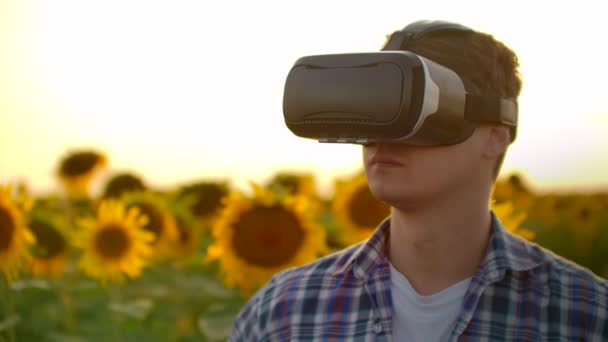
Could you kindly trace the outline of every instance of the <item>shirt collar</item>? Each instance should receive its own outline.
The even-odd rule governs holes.
[[[385,263],[388,265],[387,245],[390,229],[390,216],[383,220],[367,240],[352,247],[354,249],[348,261],[346,262],[333,273],[336,275],[343,274],[351,269],[357,279],[362,280],[366,279],[376,267]]]
[[[506,270],[523,272],[532,270],[543,263],[543,254],[537,245],[531,243],[520,237],[509,232],[498,217],[492,211],[492,234],[485,257],[479,268],[478,273],[488,281],[493,282],[501,278]]]
[[[528,242],[522,238],[508,232],[499,218],[491,211],[492,223],[492,231],[486,254],[477,271],[477,275],[483,277],[486,281],[493,282],[501,278],[507,270],[516,271],[528,271],[543,263],[542,253],[537,246]],[[336,273],[341,273],[352,267],[352,271],[357,279],[363,280],[370,276],[378,266],[388,267],[387,245],[390,229],[390,217],[387,217],[366,241],[357,245],[350,258]]]

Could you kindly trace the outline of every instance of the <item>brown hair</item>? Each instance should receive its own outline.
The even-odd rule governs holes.
[[[519,62],[515,52],[489,34],[476,31],[469,32],[461,31],[436,31],[425,35],[419,39],[408,42],[406,50],[413,52],[449,68],[454,71],[461,77],[469,81],[477,87],[480,95],[494,95],[509,97],[515,99],[519,96],[522,85],[521,75],[518,70]],[[505,154],[503,153],[499,158],[495,167],[494,177],[497,177],[503,162]]]

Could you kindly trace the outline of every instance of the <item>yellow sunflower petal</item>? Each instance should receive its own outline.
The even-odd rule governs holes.
[[[366,177],[364,173],[360,173],[346,181],[336,182],[336,191],[332,205],[333,210],[340,228],[338,239],[340,243],[344,246],[359,242],[369,237],[375,229],[390,213],[390,206],[374,197],[369,188]]]
[[[531,240],[535,237],[535,233],[528,229],[521,226],[521,225],[525,220],[528,215],[524,212],[516,212],[512,203],[510,202],[504,202],[497,204],[492,204],[491,207],[494,212],[500,219],[503,224],[507,230],[514,234],[521,236],[527,239]]]
[[[31,257],[28,248],[36,240],[25,224],[24,213],[16,203],[12,196],[12,187],[0,185],[0,270],[10,282],[17,277],[20,270],[24,263],[28,262]]]

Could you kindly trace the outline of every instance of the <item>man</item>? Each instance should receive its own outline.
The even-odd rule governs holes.
[[[513,127],[494,122],[481,122],[462,139],[443,144],[419,144],[390,141],[365,143],[363,147],[363,160],[370,189],[375,196],[391,206],[392,212],[368,240],[305,266],[286,270],[274,276],[244,307],[235,321],[231,341],[299,341],[322,340],[393,341],[492,341],[496,340],[551,341],[593,341],[608,340],[608,283],[592,273],[506,231],[489,207],[492,189],[505,153],[515,134]],[[392,35],[387,43],[392,48],[412,52],[452,70],[466,82],[468,91],[484,96],[517,99],[521,86],[517,58],[514,52],[491,36],[457,24],[424,21],[411,24],[398,34],[405,37],[395,42]]]

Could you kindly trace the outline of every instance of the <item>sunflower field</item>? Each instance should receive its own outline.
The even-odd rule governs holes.
[[[108,164],[108,158],[98,151],[85,150],[70,153],[59,161],[56,173],[61,185],[54,193],[32,195],[24,183],[0,183],[0,342],[13,341],[223,341],[227,339],[234,318],[247,299],[275,273],[286,268],[303,264],[365,239],[390,211],[389,207],[372,196],[362,171],[358,170],[352,176],[336,179],[333,194],[327,198],[317,194],[315,176],[309,173],[279,172],[264,183],[251,182],[249,191],[238,191],[232,184],[205,179],[169,189],[152,188],[139,174],[126,172],[113,174],[105,180],[103,190],[96,196],[90,194],[91,183]],[[494,190],[492,208],[510,230],[590,269],[602,277],[608,276],[608,193],[534,193],[519,174],[500,177]]]

